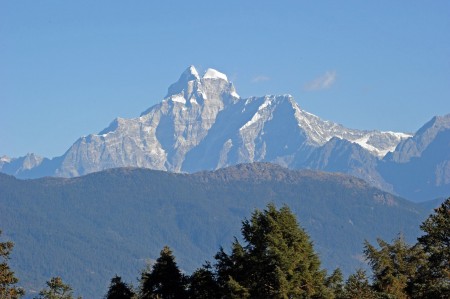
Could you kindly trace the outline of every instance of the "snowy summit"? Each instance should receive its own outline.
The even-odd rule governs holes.
[[[228,82],[228,79],[226,75],[214,69],[210,68],[208,68],[203,77],[203,79],[220,79],[224,80]]]

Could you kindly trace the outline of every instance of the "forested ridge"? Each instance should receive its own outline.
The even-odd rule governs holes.
[[[407,243],[412,244],[421,233],[419,227],[431,211],[429,206],[415,204],[369,186],[363,181],[350,176],[312,171],[293,171],[265,162],[188,175],[140,169],[115,169],[72,179],[45,178],[36,180],[18,180],[13,177],[0,175],[0,224],[5,240],[13,240],[16,246],[11,256],[11,264],[27,294],[37,294],[45,280],[59,276],[68,281],[78,293],[87,298],[99,298],[104,295],[111,278],[118,273],[124,281],[133,282],[147,261],[154,262],[161,249],[167,244],[177,258],[181,273],[193,273],[203,261],[211,259],[222,245],[226,249],[234,235],[241,244],[244,238],[238,234],[241,220],[249,217],[255,209],[264,209],[269,202],[279,207],[287,205],[314,242],[314,249],[321,261],[321,267],[330,273],[338,267],[346,278],[360,267],[367,269],[363,254],[365,238],[372,244],[376,244],[376,238],[391,240],[400,232]]]
[[[235,239],[228,253],[221,247],[216,255],[214,264],[207,262],[190,275],[185,274],[180,271],[170,248],[166,246],[161,250],[159,258],[151,265],[142,271],[136,287],[122,281],[120,276],[114,276],[104,299],[162,298],[185,299],[196,298],[334,298],[339,299],[374,298],[448,298],[450,293],[450,197],[426,219],[420,227],[424,234],[412,245],[407,244],[400,235],[390,243],[379,239],[377,247],[366,241],[364,255],[371,267],[371,282],[365,271],[359,269],[344,281],[342,271],[338,268],[328,275],[321,267],[320,260],[308,235],[297,221],[295,216],[286,205],[278,209],[271,203],[263,211],[255,210],[250,219],[243,220],[241,230],[243,243]],[[0,294],[1,298],[21,298],[25,292],[17,286],[19,280],[9,266],[8,259],[14,244],[10,241],[0,243]],[[60,277],[52,277],[35,299],[73,299],[73,291],[69,284],[64,283]]]

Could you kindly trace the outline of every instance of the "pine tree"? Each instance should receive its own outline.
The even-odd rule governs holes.
[[[247,260],[247,256],[245,250],[236,238],[232,244],[232,251],[231,255],[226,254],[222,246],[219,251],[215,256],[216,262],[215,268],[216,268],[217,281],[223,296],[228,295],[234,298],[248,298],[249,294],[249,290],[245,287],[240,285],[237,281],[243,281],[247,278],[248,272],[247,274],[249,264]]]
[[[221,293],[219,286],[216,280],[215,275],[212,270],[210,263],[207,263],[202,267],[198,269],[190,276],[189,281],[189,292],[188,297],[194,299],[207,299],[220,298],[222,294]]]
[[[344,291],[344,287],[343,276],[342,271],[338,268],[334,270],[332,274],[325,279],[325,284],[327,288],[331,291],[334,297],[334,298],[338,298],[342,297]]]
[[[46,282],[47,288],[44,289],[40,291],[39,295],[40,296],[35,299],[73,299],[73,291],[71,286],[67,284],[66,284],[62,281],[61,277],[53,277],[50,279],[51,280]]]
[[[144,298],[179,299],[187,298],[186,287],[186,279],[179,270],[172,252],[169,247],[165,246],[160,253],[160,256],[152,268],[151,272],[143,272],[141,280],[141,297]]]
[[[295,217],[289,208],[285,206],[278,210],[270,203],[264,211],[255,211],[250,220],[243,221],[242,234],[246,245],[242,246],[237,240],[233,243],[231,256],[221,250],[216,256],[217,263],[216,267],[222,287],[236,296],[247,296],[251,298],[311,298],[321,297],[328,298],[332,296],[325,285],[325,272],[320,269],[320,262],[306,233],[298,224]]]
[[[121,277],[116,275],[116,276],[112,278],[108,292],[105,297],[105,299],[131,299],[135,295],[130,286],[123,282],[122,283]]]
[[[0,298],[16,299],[21,297],[24,295],[24,291],[20,287],[14,286],[18,283],[18,279],[10,268],[8,264],[9,257],[12,250],[14,246],[13,242],[8,241],[6,242],[0,242],[0,259],[1,263],[0,264]],[[2,232],[0,231],[0,237]]]
[[[420,268],[413,288],[414,296],[418,298],[449,298],[450,290],[450,198],[448,198],[439,208],[435,209],[435,213],[430,216],[420,227],[425,233],[423,236],[418,238],[418,243],[423,249],[425,253],[427,263]]]
[[[416,276],[418,268],[424,264],[423,252],[418,246],[409,246],[404,240],[402,236],[399,236],[390,244],[380,239],[376,240],[380,248],[376,248],[366,241],[364,253],[372,268],[374,281],[373,286],[376,291],[392,296],[398,299],[406,299],[410,297],[410,287]]]
[[[374,299],[381,298],[377,294],[372,288],[370,284],[366,275],[365,271],[358,269],[356,273],[349,276],[344,287],[344,291],[340,299]]]

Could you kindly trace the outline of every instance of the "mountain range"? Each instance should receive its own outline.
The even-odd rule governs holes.
[[[362,253],[365,238],[374,245],[377,237],[389,241],[401,233],[409,243],[414,243],[420,234],[419,225],[440,202],[432,202],[425,204],[414,203],[380,190],[353,176],[309,170],[292,170],[268,163],[251,163],[228,167],[214,171],[204,171],[191,174],[184,174],[138,168],[120,168],[107,170],[69,179],[49,177],[22,181],[10,175],[0,174],[0,226],[2,230],[2,239],[14,241],[15,246],[9,263],[30,297],[36,294],[50,277],[60,276],[85,298],[101,298],[106,292],[110,279],[117,274],[136,285],[141,270],[145,268],[147,263],[155,260],[163,246],[168,245],[172,248],[181,269],[189,274],[207,260],[211,261],[221,246],[228,252],[234,236],[239,238],[241,223],[255,209],[264,209],[269,202],[279,206],[288,205],[311,238],[325,268],[330,272],[339,266],[346,276],[360,267],[366,266]]]
[[[415,201],[420,201],[447,196],[450,192],[450,114],[435,117],[414,134],[350,129],[336,123],[324,120],[302,109],[292,96],[286,95],[241,98],[225,74],[210,68],[201,77],[193,65],[183,72],[178,81],[169,87],[167,95],[162,101],[143,112],[140,117],[131,119],[117,118],[101,132],[80,138],[61,156],[50,159],[31,154],[18,158],[1,157],[0,162],[0,171],[21,178],[36,178],[45,176],[74,177],[111,168],[122,167],[135,167],[176,172],[191,173],[204,170],[213,170],[241,163],[270,162],[294,169],[312,169],[346,173],[365,180],[373,186]]]

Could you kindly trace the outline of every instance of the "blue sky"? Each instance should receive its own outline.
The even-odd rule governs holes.
[[[450,113],[450,1],[163,1],[0,1],[0,154],[15,157],[31,152],[48,157],[60,156],[81,136],[99,132],[117,117],[137,117],[143,111],[162,100],[169,85],[177,80],[182,71],[192,64],[202,71],[210,67],[226,73],[242,97],[291,93],[302,108],[323,118],[354,128],[413,132],[434,116]]]

